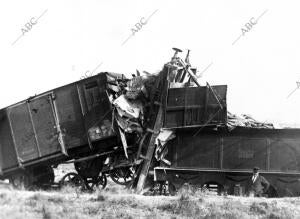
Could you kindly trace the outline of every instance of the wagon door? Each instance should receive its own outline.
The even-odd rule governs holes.
[[[34,130],[32,125],[30,113],[27,102],[23,102],[13,106],[8,109],[8,113],[12,134],[13,140],[16,150],[19,162],[25,162],[34,159],[38,158],[40,154],[37,145],[35,138]]]
[[[49,92],[49,94],[36,98],[31,101],[30,102],[29,106],[33,124],[36,136],[36,139],[40,154],[43,157],[61,151],[61,146],[59,140],[59,133],[54,105],[52,101],[53,94]]]

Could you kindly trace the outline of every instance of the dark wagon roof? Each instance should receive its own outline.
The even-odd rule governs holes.
[[[58,89],[75,84],[79,84],[80,83],[91,79],[92,78],[96,78],[100,76],[100,77],[104,75],[107,76],[107,75],[110,76],[117,78],[122,78],[126,77],[124,75],[119,73],[105,72],[101,72],[95,75],[84,79],[78,80],[74,82],[58,87],[52,89],[36,95],[28,97],[27,99],[24,99],[18,102],[7,106],[1,109],[0,108],[0,112],[5,109],[12,106],[17,104],[23,102],[32,98],[34,98],[47,93],[52,91]]]

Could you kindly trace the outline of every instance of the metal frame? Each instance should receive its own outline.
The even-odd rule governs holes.
[[[62,132],[60,125],[60,121],[57,108],[56,102],[54,97],[54,93],[53,92],[49,92],[52,94],[48,96],[50,97],[49,98],[50,104],[52,108],[54,119],[56,124],[56,128],[58,132],[59,137],[58,140],[61,146],[61,150],[64,155],[68,156],[67,150],[65,144]]]
[[[156,173],[156,171],[162,171],[166,173],[167,171],[182,172],[193,172],[220,173],[247,173],[252,174],[253,170],[251,169],[246,170],[230,169],[217,169],[199,168],[173,168],[159,167],[155,167],[154,170],[154,176]],[[271,171],[260,171],[261,174],[278,174],[288,176],[300,176],[300,172],[289,172]]]

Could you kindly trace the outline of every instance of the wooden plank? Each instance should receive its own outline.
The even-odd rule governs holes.
[[[123,149],[125,153],[126,158],[128,159],[128,155],[127,150],[128,147],[125,135],[121,129],[122,128],[118,127],[119,132],[123,148]]]
[[[144,186],[148,173],[152,159],[155,149],[155,140],[159,134],[153,133],[150,139],[150,143],[149,141],[146,157],[146,158],[143,163],[142,169],[140,174],[137,186],[137,190],[135,190],[139,193],[141,193],[144,187]],[[162,126],[163,111],[163,107],[160,107],[157,115],[155,124],[154,129],[155,132],[158,132]]]
[[[190,76],[195,83],[196,83],[199,88],[200,86],[200,85],[198,81],[196,76],[194,74],[190,69],[188,65],[186,65],[180,58],[179,61],[186,70],[186,71]]]
[[[207,81],[207,85],[208,87],[211,91],[214,97],[219,105],[222,110],[223,108],[223,107],[218,97],[217,96],[217,95],[214,90],[209,84]]]
[[[152,119],[156,121],[155,122],[152,127],[153,133],[152,131],[151,136],[148,144],[147,151],[145,158],[142,164],[142,168],[138,179],[136,190],[137,193],[141,193],[144,187],[146,180],[151,164],[152,160],[155,150],[155,140],[157,137],[161,128],[162,128],[164,119],[163,119],[165,108],[166,98],[168,91],[168,83],[167,79],[169,71],[165,69],[165,72],[161,74],[157,82],[156,83],[154,92],[152,95],[153,99],[152,97],[151,102],[152,104],[151,111],[149,111],[154,113]],[[154,109],[154,103],[155,101],[159,101],[164,104],[159,106],[158,111],[156,105]]]

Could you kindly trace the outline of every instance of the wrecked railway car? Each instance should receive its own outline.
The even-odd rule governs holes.
[[[246,183],[254,166],[259,166],[263,174],[271,184],[267,196],[293,196],[300,195],[300,129],[274,129],[273,124],[259,123],[249,116],[238,117],[227,112],[227,85],[212,86],[208,83],[201,87],[197,78],[197,69],[191,67],[188,53],[184,62],[177,54],[183,51],[174,48],[175,53],[170,62],[166,63],[158,74],[138,73],[128,80],[124,75],[106,72],[35,96],[0,110],[0,171],[1,179],[9,179],[11,183],[17,187],[27,187],[54,183],[53,167],[63,163],[74,163],[77,173],[68,173],[63,177],[62,182],[70,182],[76,185],[83,185],[89,189],[99,186],[105,187],[107,174],[114,182],[134,188],[141,193],[145,187],[157,182],[168,187],[171,193],[179,189],[185,182],[204,188],[213,189],[221,193],[242,195],[247,191]]]
[[[170,68],[168,70],[168,79],[161,99],[163,116],[157,121],[156,150],[148,154],[147,158],[155,157],[159,164],[153,165],[154,180],[162,185],[167,182],[171,193],[177,190],[185,183],[193,184],[201,188],[212,189],[220,193],[243,195],[247,194],[247,183],[251,175],[254,166],[260,166],[262,173],[271,185],[265,195],[269,197],[286,196],[300,196],[300,129],[274,129],[273,125],[259,122],[247,115],[239,117],[227,112],[226,95],[228,86],[210,86],[207,82],[207,86],[200,86],[192,76],[193,72],[190,71],[191,77],[198,86],[187,86],[176,79],[182,75],[183,62],[179,59],[179,69],[176,63],[178,57],[172,59]],[[142,184],[137,186],[138,191],[142,188]],[[144,178],[142,171],[139,181]],[[189,68],[183,68],[187,73]]]
[[[265,195],[269,197],[286,196],[300,196],[300,129],[275,129],[272,124],[262,123],[255,120],[246,114],[240,117],[227,112],[226,97],[226,86],[220,86],[192,87],[178,88],[174,87],[174,82],[168,82],[168,90],[164,108],[164,119],[160,126],[162,135],[158,137],[157,146],[160,152],[155,154],[159,159],[162,155],[164,159],[160,159],[160,164],[153,168],[154,180],[162,185],[167,182],[169,190],[173,193],[186,183],[202,188],[211,189],[221,193],[243,195],[247,194],[247,182],[251,176],[253,167],[258,165],[261,169],[261,174],[270,182],[271,186]]]
[[[203,129],[200,133],[198,128],[176,130],[176,137],[169,142],[167,159],[170,161],[171,165],[167,166],[156,167],[154,171],[156,181],[169,181],[171,189],[175,190],[179,188],[185,183],[187,183],[216,190],[220,193],[243,195],[247,195],[247,182],[251,176],[253,167],[258,165],[261,169],[261,174],[272,184],[266,194],[268,197],[287,196],[300,196],[300,129],[266,129],[242,127],[237,127],[231,131],[225,128],[209,128]]]
[[[0,170],[2,179],[8,178],[12,184],[18,187],[23,186],[28,187],[34,184],[51,184],[54,180],[54,175],[52,167],[69,160],[76,160],[75,165],[76,169],[85,180],[97,178],[103,166],[104,161],[110,154],[119,155],[118,151],[123,149],[118,147],[119,144],[117,135],[113,128],[111,105],[106,92],[108,78],[122,78],[122,75],[106,73],[102,73],[92,77],[61,87],[46,92],[29,98],[0,110]],[[94,158],[92,163],[85,162],[91,155]],[[105,152],[105,156],[98,156],[99,154]]]

